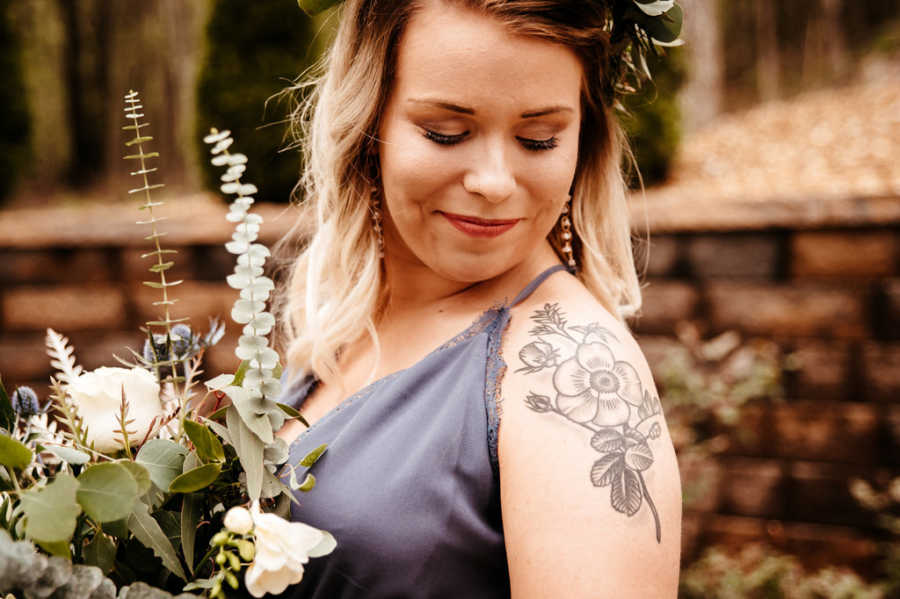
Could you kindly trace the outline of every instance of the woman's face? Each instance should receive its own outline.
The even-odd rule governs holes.
[[[399,43],[395,83],[381,120],[378,148],[384,197],[386,258],[397,264],[423,265],[445,280],[473,283],[495,277],[527,260],[554,227],[568,195],[576,167],[580,121],[581,64],[572,49],[550,42],[512,34],[493,18],[437,0],[428,2],[409,22]]]

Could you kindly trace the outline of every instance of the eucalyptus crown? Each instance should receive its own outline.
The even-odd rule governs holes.
[[[606,102],[621,109],[617,96],[638,92],[644,82],[652,79],[646,58],[647,54],[658,54],[658,47],[669,47],[682,45],[684,41],[679,38],[683,21],[683,11],[675,0],[588,0],[606,12],[606,27],[610,41],[610,52],[604,75],[604,94]],[[344,0],[298,0],[299,6],[310,16],[340,4]]]

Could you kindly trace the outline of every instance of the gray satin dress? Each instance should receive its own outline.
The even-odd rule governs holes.
[[[472,325],[410,367],[381,378],[352,395],[302,433],[290,446],[290,464],[297,464],[311,450],[323,443],[329,445],[325,454],[309,469],[318,480],[311,492],[296,492],[300,505],[292,505],[291,518],[332,532],[338,547],[329,555],[309,560],[302,582],[287,589],[281,597],[322,599],[481,598],[509,598],[509,581],[500,507],[497,435],[499,420],[497,385],[506,366],[500,352],[501,336],[510,319],[509,309],[527,297],[547,276],[567,267],[559,264],[543,272],[510,303],[505,302],[487,310]],[[298,408],[319,382],[310,375],[286,391],[281,401]],[[299,467],[296,474],[301,481],[305,470]]]

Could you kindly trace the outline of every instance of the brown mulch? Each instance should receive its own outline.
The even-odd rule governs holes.
[[[855,197],[900,197],[900,78],[886,81],[806,93],[788,100],[763,104],[742,113],[724,116],[705,129],[685,139],[670,180],[664,185],[647,191],[648,200],[753,200]]]

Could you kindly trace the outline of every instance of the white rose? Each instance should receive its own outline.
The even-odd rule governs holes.
[[[253,520],[249,511],[243,507],[238,506],[230,508],[224,518],[224,525],[227,530],[237,534],[247,534],[253,527]]]
[[[118,420],[123,387],[129,408],[127,418],[134,421],[128,424],[129,444],[139,443],[146,436],[154,418],[163,416],[164,410],[159,396],[160,388],[154,374],[143,368],[102,367],[93,371],[81,374],[68,386],[68,391],[87,430],[88,443],[93,442],[95,449],[102,452],[111,452],[122,449],[121,434],[112,432],[120,428]]]
[[[255,503],[251,508],[254,525],[255,545],[255,557],[245,573],[245,585],[252,596],[259,598],[267,593],[280,594],[291,584],[299,583],[302,579],[304,570],[303,564],[307,563],[310,557],[317,557],[330,553],[336,545],[334,538],[329,533],[300,522],[289,522],[274,514],[261,512]]]

